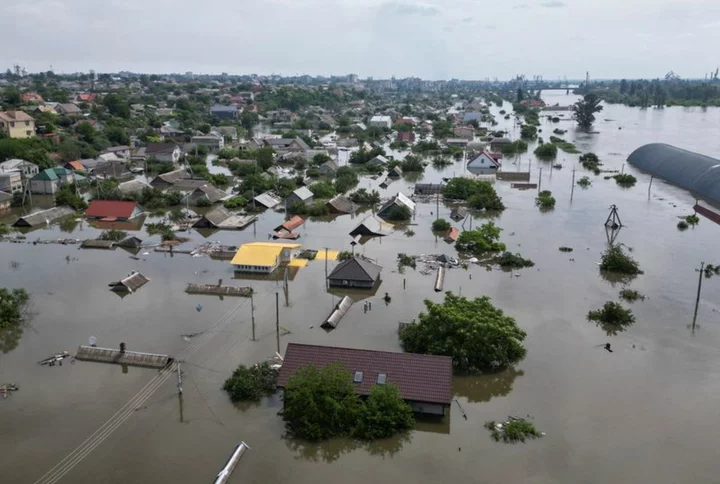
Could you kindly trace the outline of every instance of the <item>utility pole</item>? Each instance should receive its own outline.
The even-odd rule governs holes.
[[[654,176],[651,176],[650,182],[648,188],[648,199],[650,199],[651,193],[652,181],[653,183]]]
[[[256,342],[255,329],[255,315],[254,300],[253,296],[254,292],[253,290],[250,294],[251,308],[251,312],[252,334],[252,340]]]
[[[328,276],[328,259],[327,257],[328,253],[328,249],[326,246],[325,251],[325,276],[326,286],[326,290],[329,289]]]
[[[539,194],[541,190],[542,174],[542,167],[539,168],[538,186],[538,194]]]
[[[279,323],[279,294],[280,293],[276,292],[276,334],[277,348],[277,352],[280,353],[280,344]]]
[[[440,219],[439,218],[439,193],[437,193],[436,196],[436,220]]]
[[[571,195],[570,200],[572,203],[573,198],[575,182],[575,176],[576,170],[577,169],[573,168],[572,172],[572,176]]]
[[[700,297],[701,293],[702,281],[704,273],[704,262],[701,262],[701,266],[699,272],[698,286],[695,305],[694,314],[692,325],[692,332],[694,333],[696,325],[696,321],[699,307]]]
[[[176,369],[177,371],[177,383],[178,395],[182,395],[183,394],[182,381],[182,377],[181,362],[179,361],[178,360]]]

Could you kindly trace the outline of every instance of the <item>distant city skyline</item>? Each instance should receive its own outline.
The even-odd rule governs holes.
[[[33,72],[52,70],[59,73],[132,71],[153,74],[194,72],[199,74],[318,75],[327,76],[354,73],[362,78],[418,77],[427,80],[467,79],[512,79],[516,74],[541,75],[548,80],[584,78],[587,69],[593,79],[624,78],[660,78],[672,70],[684,78],[701,78],[720,63],[708,55],[711,46],[720,44],[720,3],[715,0],[645,0],[596,2],[592,0],[513,0],[504,3],[485,0],[342,0],[268,0],[260,2],[217,0],[211,4],[184,0],[108,0],[100,7],[89,0],[3,0],[0,6],[0,65],[4,69],[18,63]]]

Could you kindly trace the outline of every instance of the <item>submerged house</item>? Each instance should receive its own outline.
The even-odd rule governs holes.
[[[45,224],[49,224],[61,218],[69,216],[75,213],[73,209],[67,206],[61,206],[39,211],[21,217],[12,225],[16,227],[36,227]]]
[[[367,396],[375,385],[393,384],[397,388],[401,397],[410,404],[416,413],[439,416],[444,416],[452,401],[452,357],[428,355],[326,346],[288,343],[283,363],[278,376],[277,387],[283,389],[287,386],[289,378],[302,366],[311,365],[322,368],[331,364],[339,363],[352,375],[355,391],[358,395]]]
[[[496,172],[500,165],[499,158],[496,154],[485,151],[483,151],[470,159],[467,164],[468,169],[485,171],[489,173],[492,172]]]
[[[263,206],[269,209],[279,205],[283,201],[272,191],[268,191],[254,197],[254,202]]]
[[[244,272],[251,273],[268,274],[272,272],[282,263],[287,263],[292,261],[296,250],[302,245],[290,243],[252,242],[241,245],[231,262],[236,272]]]
[[[358,209],[346,196],[342,195],[338,195],[325,203],[331,213],[353,213]]]
[[[258,218],[253,215],[235,215],[221,205],[203,215],[198,221],[193,224],[193,228],[205,228],[227,230],[239,230],[244,228],[249,225]]]
[[[378,211],[377,214],[381,218],[385,216],[392,207],[397,206],[406,208],[411,212],[409,213],[414,213],[416,205],[413,201],[402,193],[398,193],[397,195],[383,204]]]
[[[371,237],[376,236],[385,236],[391,234],[393,230],[393,226],[382,221],[372,215],[367,217],[348,234],[352,237],[365,236]]]
[[[382,267],[367,260],[355,257],[342,262],[332,270],[328,277],[328,283],[332,287],[372,289],[380,279],[380,274]]]
[[[289,205],[295,203],[302,203],[306,204],[312,202],[314,195],[310,189],[306,187],[300,187],[292,192],[286,199],[286,203]]]
[[[137,202],[131,201],[105,200],[92,200],[89,205],[86,211],[85,216],[89,218],[99,219],[107,221],[125,221],[133,219],[140,215],[142,212]]]
[[[134,270],[131,274],[117,282],[110,283],[111,290],[115,292],[127,292],[131,293],[135,292],[151,280],[138,272]]]
[[[198,187],[186,196],[188,204],[197,205],[202,205],[203,202],[199,200],[207,200],[203,203],[215,204],[225,200],[232,196],[210,184],[206,183]]]

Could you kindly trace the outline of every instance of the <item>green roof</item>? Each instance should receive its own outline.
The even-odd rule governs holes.
[[[58,180],[58,176],[68,176],[69,172],[66,168],[60,167],[50,168],[39,172],[33,179],[36,180]]]

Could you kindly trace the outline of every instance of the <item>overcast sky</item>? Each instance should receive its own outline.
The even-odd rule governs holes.
[[[250,74],[356,74],[378,78],[418,76],[427,79],[507,79],[517,74],[542,75],[547,79],[583,78],[588,69],[592,78],[629,77],[661,77],[671,69],[683,77],[701,77],[720,63],[720,0],[420,0],[125,0],[0,0],[0,66],[3,70],[17,62],[32,72],[53,68],[56,72],[97,71],[178,72]]]

